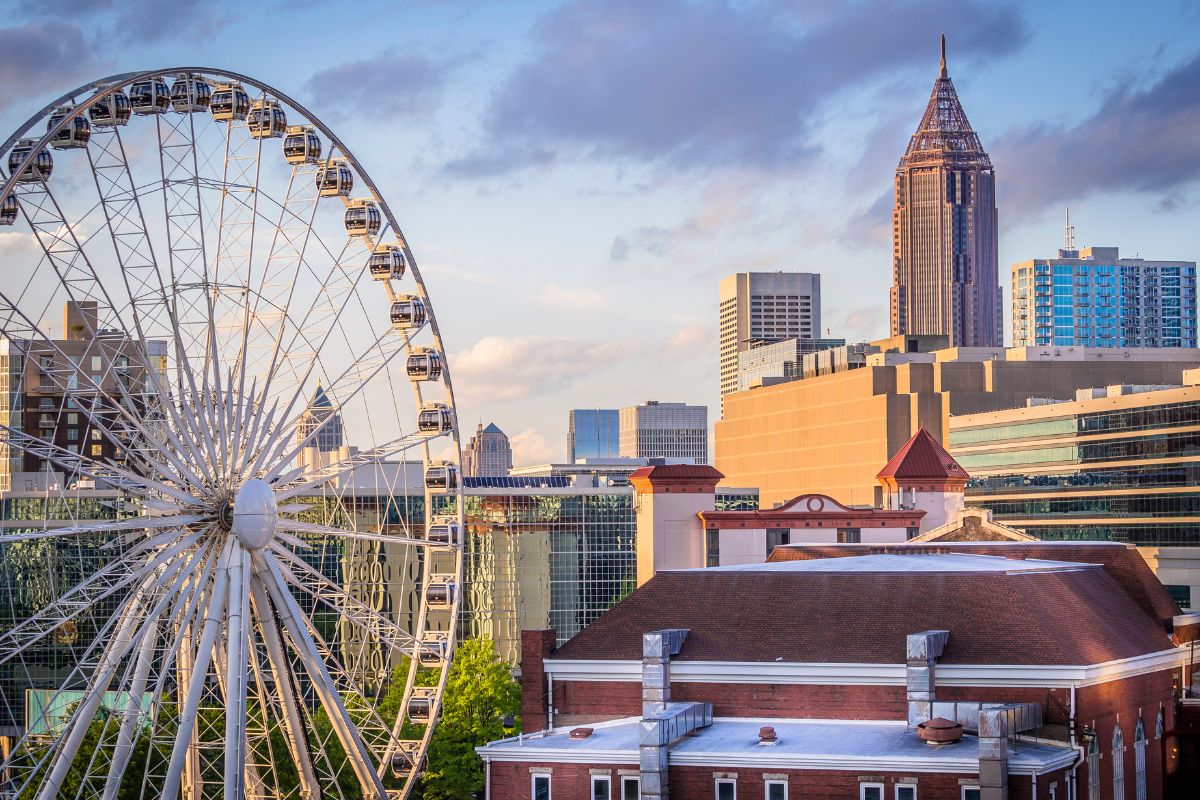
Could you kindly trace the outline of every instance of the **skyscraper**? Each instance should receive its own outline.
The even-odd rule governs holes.
[[[1013,342],[1015,346],[1158,347],[1197,347],[1196,262],[1180,261],[1151,261],[1138,258],[1120,258],[1118,247],[1087,247],[1077,251],[1069,241],[1068,247],[1058,250],[1058,258],[1029,260],[1012,266],[1012,300]]]
[[[723,396],[738,389],[738,355],[753,345],[768,344],[791,338],[805,340],[818,338],[821,334],[820,275],[812,272],[766,272],[736,273],[721,280],[719,307],[720,391]]]
[[[478,477],[503,477],[508,475],[508,471],[512,466],[512,451],[508,437],[493,422],[485,427],[479,422],[476,433],[471,439],[464,451],[463,471],[465,476]]]
[[[305,411],[297,422],[295,439],[297,443],[306,443],[297,456],[297,465],[309,471],[316,471],[349,457],[350,452],[345,440],[345,432],[341,415],[333,405],[319,382],[313,397]]]
[[[998,346],[1002,344],[1001,296],[998,281],[997,213],[995,203],[995,177],[992,163],[968,120],[947,71],[944,35],[940,70],[923,116],[896,170],[894,193],[893,232],[893,284],[890,297],[891,334],[928,334],[949,336],[951,346]]]
[[[569,413],[569,425],[567,455],[567,463],[574,463],[581,459],[614,458],[620,456],[619,435],[619,417],[617,409],[572,409]]]
[[[620,409],[620,456],[638,458],[658,458],[689,461],[695,464],[708,464],[707,406],[692,406],[681,403],[661,403],[657,401],[648,401],[637,406]]]

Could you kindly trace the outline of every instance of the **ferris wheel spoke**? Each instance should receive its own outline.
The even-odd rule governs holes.
[[[303,615],[287,587],[277,561],[263,550],[254,553],[254,570],[275,605],[280,621],[296,648],[300,660],[341,744],[361,787],[367,792],[372,792],[378,800],[386,798],[386,792],[369,755],[369,750],[351,719],[332,679],[327,671],[308,629],[299,621]]]
[[[178,528],[210,520],[206,515],[181,515],[172,517],[162,516],[145,516],[94,524],[44,529],[11,534],[0,534],[0,545],[47,539],[63,538],[124,532],[147,529]]]
[[[331,607],[346,619],[373,635],[386,635],[389,650],[408,651],[418,644],[418,640],[409,632],[382,614],[351,595],[345,588],[334,583],[294,554],[279,546],[272,546],[272,552],[287,561],[290,567],[276,561],[275,565],[285,583],[308,594],[314,599]],[[305,578],[297,576],[298,570]]]
[[[405,435],[385,444],[357,453],[314,471],[307,471],[297,480],[279,487],[276,492],[277,502],[298,496],[320,485],[346,477],[365,466],[380,464],[426,442],[431,438],[429,433],[420,432]],[[292,459],[319,434],[319,428],[300,442],[288,456],[279,458],[276,468],[267,473],[268,481],[281,475],[280,467],[291,463]]]
[[[287,519],[280,519],[277,524],[277,528],[296,533],[312,536],[323,536],[360,541],[367,541],[402,545],[419,546],[424,547],[430,544],[429,540],[385,534],[378,534],[351,530],[330,526],[326,526]]]

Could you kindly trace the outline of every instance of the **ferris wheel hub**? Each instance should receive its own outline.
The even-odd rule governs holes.
[[[260,550],[270,542],[274,534],[278,516],[278,506],[273,492],[267,483],[259,479],[250,479],[240,488],[235,497],[232,514],[232,530],[237,536],[242,546],[249,550]]]

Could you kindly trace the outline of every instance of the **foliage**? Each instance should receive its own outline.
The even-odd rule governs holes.
[[[521,692],[509,669],[490,640],[474,638],[463,641],[456,650],[448,678],[441,717],[430,744],[426,772],[421,785],[423,800],[470,800],[484,789],[483,762],[474,751],[475,747],[512,734],[513,728],[505,728],[503,718],[507,716],[519,721]]]

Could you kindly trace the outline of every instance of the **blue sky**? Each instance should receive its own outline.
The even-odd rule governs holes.
[[[1012,262],[1052,254],[1061,241],[1063,204],[1070,203],[1080,244],[1114,245],[1147,257],[1196,260],[1200,252],[1200,6],[1180,1],[1024,3],[948,0],[829,0],[485,2],[193,3],[144,0],[19,0],[0,4],[0,126],[11,129],[53,96],[92,77],[140,68],[209,64],[249,74],[303,100],[343,138],[371,173],[399,218],[429,285],[452,362],[464,424],[493,420],[513,437],[518,464],[563,458],[567,411],[570,407],[616,407],[650,399],[705,403],[717,414],[716,291],[720,276],[753,269],[810,270],[823,274],[824,327],[848,340],[886,336],[891,179],[896,163],[923,109],[936,72],[938,33],[948,33],[950,71],[969,117],[993,157],[999,181],[1001,282]]]

